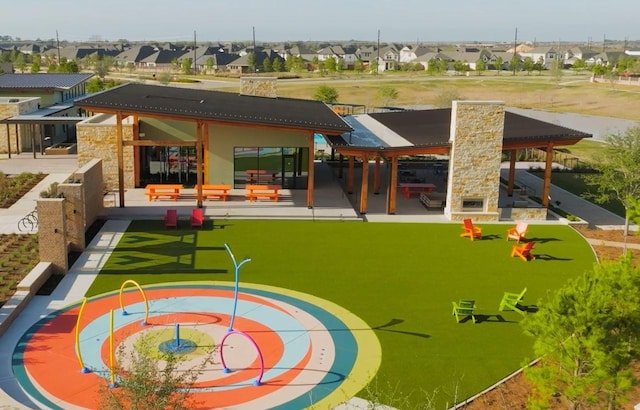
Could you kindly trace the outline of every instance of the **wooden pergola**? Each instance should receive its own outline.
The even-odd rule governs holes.
[[[378,147],[356,146],[348,144],[344,140],[332,147],[340,156],[340,165],[339,172],[342,176],[343,157],[347,157],[347,192],[351,194],[354,190],[354,173],[356,159],[363,163],[361,178],[359,212],[365,215],[367,211],[367,197],[369,190],[369,166],[363,166],[371,160],[375,161],[372,190],[374,194],[380,194],[380,162],[385,161],[390,165],[386,196],[386,213],[395,215],[397,203],[398,165],[399,157],[430,155],[449,155],[451,147],[448,132],[449,123],[440,124],[449,117],[443,116],[444,110],[437,110],[434,120],[441,123],[428,126],[425,131],[414,139],[418,143],[427,140],[428,144],[400,147]],[[502,151],[508,153],[510,162],[508,176],[508,196],[513,195],[515,180],[515,168],[518,150],[535,148],[545,151],[545,161],[542,203],[546,208],[549,204],[552,164],[555,147],[573,145],[591,135],[507,112],[509,123],[505,122],[505,134],[503,140]],[[403,113],[376,114],[376,119],[384,119],[385,115],[401,118]],[[399,122],[394,119],[384,125],[391,128]],[[405,112],[415,118],[418,112]],[[402,124],[402,128],[405,129],[411,125]]]

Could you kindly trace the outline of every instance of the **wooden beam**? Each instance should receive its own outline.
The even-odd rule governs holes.
[[[20,154],[21,151],[20,146],[19,139],[18,124],[15,124],[15,129],[14,127],[15,134],[16,150],[16,154]]]
[[[547,147],[546,154],[546,159],[544,177],[543,183],[542,202],[542,206],[548,207],[549,203],[550,194],[551,176],[552,171],[553,151],[553,143],[550,142]]]
[[[204,123],[203,134],[203,157],[204,155],[203,161],[203,165],[205,170],[209,170],[209,162],[210,158],[209,151],[209,123]],[[209,171],[204,175],[204,184],[209,184]]]
[[[388,184],[387,189],[387,214],[395,214],[396,210],[397,194],[397,177],[398,161],[398,157],[395,155],[391,157],[391,166],[389,170]]]
[[[373,190],[374,195],[378,195],[379,194],[380,184],[380,156],[376,156],[375,159],[374,175]]]
[[[122,115],[118,113],[116,116],[116,137],[117,159],[118,178],[119,200],[119,205],[122,209],[125,207],[124,186],[124,165],[123,140]]]
[[[344,156],[341,154],[339,154],[338,175],[338,179],[342,179],[343,177],[344,160]]]
[[[174,141],[164,141],[142,140],[128,140],[123,142],[123,146],[182,146],[196,146],[198,141],[182,141],[178,140]]]
[[[312,209],[314,204],[314,158],[315,154],[314,149],[314,132],[309,132],[307,137],[307,141],[309,153],[308,158],[309,161],[308,166],[308,173],[307,196],[307,205],[308,209]]]
[[[8,158],[11,159],[11,144],[10,131],[10,127],[8,123],[6,125],[7,147],[8,151]]]
[[[369,160],[368,153],[362,153],[362,168],[361,179],[360,201],[360,205],[359,210],[360,214],[366,214],[367,210],[368,188],[369,166]]]
[[[510,153],[510,157],[508,177],[508,186],[507,190],[508,196],[513,196],[514,185],[515,179],[515,170],[517,155],[517,150],[510,150],[509,153]]]
[[[352,154],[348,158],[348,165],[347,186],[347,191],[348,195],[353,193],[354,185],[354,163],[355,158]]]
[[[197,207],[202,209],[203,205],[202,191],[203,177],[203,165],[202,150],[203,146],[202,142],[203,138],[203,122],[197,122],[196,125],[196,169],[197,175],[196,179],[197,189]]]

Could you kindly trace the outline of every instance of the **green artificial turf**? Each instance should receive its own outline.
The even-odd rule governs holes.
[[[240,281],[289,288],[329,300],[353,312],[374,329],[382,348],[382,363],[371,389],[361,392],[361,396],[378,395],[381,402],[409,396],[412,407],[424,404],[426,396],[435,393],[437,409],[458,402],[480,391],[516,370],[526,358],[532,359],[532,339],[524,335],[519,323],[522,317],[514,312],[498,312],[498,306],[504,291],[518,292],[527,287],[525,302],[531,308],[550,291],[564,284],[568,279],[591,269],[595,259],[585,240],[569,227],[554,225],[530,225],[528,237],[538,242],[533,252],[538,259],[526,263],[509,255],[515,242],[505,242],[506,224],[482,224],[484,239],[473,241],[459,237],[460,224],[429,224],[239,220],[210,220],[203,230],[166,230],[160,221],[134,221],[86,295],[90,296],[118,289],[125,280],[132,279],[141,284],[189,280],[234,281],[234,267],[223,245],[230,245],[238,261],[250,256],[252,260],[241,268]],[[479,322],[457,323],[452,315],[452,300],[476,299]]]

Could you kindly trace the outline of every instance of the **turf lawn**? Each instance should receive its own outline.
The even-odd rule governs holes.
[[[265,284],[293,289],[332,301],[351,311],[373,327],[382,347],[382,363],[372,387],[361,392],[361,396],[378,395],[381,402],[392,405],[397,397],[409,397],[413,408],[424,404],[427,396],[435,393],[438,408],[473,395],[516,370],[526,358],[532,359],[532,339],[524,335],[519,322],[523,318],[515,312],[498,312],[498,305],[504,291],[518,292],[528,287],[525,303],[531,308],[551,290],[556,289],[568,279],[591,269],[595,259],[588,244],[571,227],[551,225],[530,226],[528,237],[538,241],[534,252],[538,259],[526,263],[509,255],[513,242],[505,242],[506,224],[482,224],[484,239],[473,241],[459,237],[460,224],[412,224],[336,222],[226,220],[208,221],[203,230],[182,229],[166,230],[160,221],[134,221],[88,292],[87,297],[118,289],[125,280],[132,279],[142,284],[192,280],[233,281],[234,267],[222,244],[228,243],[238,260],[249,257],[253,260],[241,268],[241,282]],[[457,323],[451,314],[452,302],[462,298],[476,299],[479,323]]]

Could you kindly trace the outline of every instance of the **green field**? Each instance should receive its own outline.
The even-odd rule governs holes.
[[[332,301],[357,315],[374,329],[382,348],[382,363],[373,383],[359,395],[404,408],[418,408],[433,393],[439,409],[475,394],[516,370],[532,353],[532,340],[524,335],[519,324],[521,316],[514,312],[498,312],[498,305],[504,291],[518,292],[527,287],[525,302],[532,311],[540,298],[591,267],[595,260],[590,248],[581,236],[567,226],[542,225],[530,227],[530,238],[536,240],[536,260],[526,263],[509,255],[513,242],[505,242],[506,224],[483,225],[484,240],[472,241],[459,237],[460,224],[410,224],[339,222],[222,220],[208,221],[204,230],[166,230],[160,221],[134,221],[89,290],[87,296],[118,289],[125,280],[132,279],[141,284],[181,281],[233,281],[234,268],[223,244],[228,244],[239,260],[249,257],[253,260],[242,268],[240,282],[263,284],[291,289]],[[477,300],[479,323],[457,323],[451,314],[452,302],[464,298]]]

